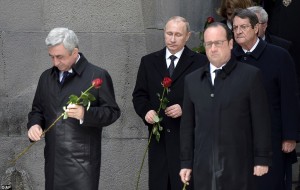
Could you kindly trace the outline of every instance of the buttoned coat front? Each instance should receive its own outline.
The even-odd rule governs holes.
[[[183,109],[183,114],[180,128],[181,158],[182,168],[192,169],[192,173],[194,180],[194,188],[198,190],[256,190],[256,178],[253,174],[253,169],[255,165],[260,165],[269,166],[271,163],[271,144],[270,117],[266,92],[263,86],[261,74],[258,69],[242,63],[238,63],[233,59],[226,64],[216,78],[212,87],[209,65],[203,67],[187,76],[185,81]]]
[[[159,142],[157,142],[153,136],[149,149],[149,186],[150,190],[166,190],[168,183],[168,176],[170,176],[170,182],[173,190],[181,190],[183,186],[179,176],[180,167],[179,154],[179,130],[181,117],[175,119],[165,116],[163,110],[160,115],[163,117],[161,124],[163,128]],[[159,100],[157,93],[161,94],[163,90],[162,83],[164,77],[168,76],[167,66],[165,57],[166,53],[166,48],[142,57],[133,94],[133,104],[136,112],[144,121],[151,133],[152,125],[147,124],[144,119],[146,114],[149,110],[157,110],[159,106]],[[172,84],[170,88],[170,91],[167,96],[169,101],[168,106],[178,104],[182,107],[184,77],[189,73],[199,68],[205,64],[207,60],[205,56],[194,52],[185,47],[177,65],[171,78],[172,80]]]
[[[78,62],[72,66],[73,74],[61,85],[59,82],[58,71],[56,67],[51,68],[43,72],[39,80],[31,111],[28,116],[29,120],[27,126],[29,128],[37,123],[45,130],[62,114],[64,105],[65,107],[71,94],[79,96],[84,91],[90,87],[93,79],[100,78],[104,81],[99,89],[93,89],[89,91],[95,96],[96,100],[91,102],[91,106],[88,111],[85,110],[83,123],[81,125],[78,120],[73,118],[63,119],[59,120],[54,127],[47,132],[45,136],[45,148],[44,152],[45,162],[45,179],[46,181],[45,190],[81,190],[85,189],[92,190],[97,190],[100,176],[101,146],[101,140],[102,128],[111,124],[119,118],[120,114],[120,109],[115,101],[113,85],[111,78],[107,71],[95,66],[88,62],[82,53]]]

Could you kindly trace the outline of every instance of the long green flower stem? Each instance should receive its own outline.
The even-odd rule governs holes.
[[[159,113],[162,108],[162,103],[166,89],[167,88],[164,88],[160,101],[160,105],[158,110],[157,111],[157,115],[159,115]]]
[[[136,184],[136,188],[134,189],[138,190],[139,183],[142,169],[143,167],[146,155],[149,149],[149,147],[153,133],[153,131],[152,129],[150,135],[147,146],[144,153],[142,163],[139,170],[138,175],[137,183]]]
[[[85,94],[95,86],[91,85],[86,91],[82,93],[78,99],[77,98],[76,104],[78,104],[81,99],[83,94]]]
[[[17,157],[12,160],[11,163],[11,164],[15,164],[17,160],[25,154],[36,142],[37,142],[39,141],[35,141],[32,143],[24,149],[21,153],[17,155]],[[43,137],[47,131],[48,132],[65,114],[65,112],[63,112],[47,129],[43,131],[43,134],[42,132],[41,137]],[[85,94],[95,86],[93,85],[91,85],[86,91],[82,93],[78,99],[76,100],[76,104],[80,104],[80,102],[78,102],[82,99],[82,95]]]
[[[140,167],[138,174],[138,177],[136,185],[136,190],[138,190],[139,183],[142,169],[143,167],[146,155],[149,149],[150,144],[152,137],[153,133],[153,129],[152,128],[150,135],[147,146],[144,153],[141,166]],[[157,111],[157,115],[159,115],[160,110],[161,112],[162,106],[162,102],[164,97],[165,91],[166,93],[167,88],[164,88],[160,101],[160,105]],[[153,127],[155,127],[154,124]]]
[[[11,161],[11,164],[15,164],[17,160],[25,154],[36,142],[37,142],[39,141],[35,141],[28,146],[19,154]],[[43,134],[42,132],[41,137],[43,137],[47,131],[48,132],[64,115],[64,113],[62,113],[47,129],[43,131]]]

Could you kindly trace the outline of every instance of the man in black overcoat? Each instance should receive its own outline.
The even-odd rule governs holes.
[[[179,130],[182,112],[183,90],[183,81],[185,76],[189,73],[201,67],[207,61],[205,56],[192,51],[185,45],[190,36],[190,32],[189,23],[182,17],[176,16],[169,19],[164,28],[164,35],[166,47],[161,50],[142,57],[137,76],[136,83],[133,93],[133,104],[136,112],[143,120],[148,127],[149,133],[151,132],[155,115],[157,115],[156,111],[159,107],[160,102],[157,93],[161,94],[163,89],[161,84],[164,77],[170,76],[173,82],[167,95],[169,102],[166,109],[160,115],[164,119],[160,122],[163,129],[158,143],[153,136],[149,148],[149,190],[181,190],[183,186],[179,176],[180,167],[179,154]],[[176,56],[175,61],[172,63],[170,56],[172,55]],[[169,74],[170,66],[174,68],[173,73]]]
[[[28,137],[33,141],[37,141],[41,139],[42,132],[48,128],[64,111],[63,107],[66,106],[70,95],[80,96],[82,92],[88,89],[91,85],[93,80],[97,78],[102,79],[103,83],[99,89],[94,88],[89,91],[96,99],[92,102],[88,110],[81,105],[69,104],[66,109],[68,119],[60,119],[45,135],[45,148],[44,152],[45,162],[45,190],[97,190],[99,182],[101,157],[101,144],[102,128],[111,124],[119,118],[120,114],[120,110],[115,100],[114,90],[112,80],[107,71],[88,62],[82,53],[79,53],[78,40],[76,35],[73,31],[66,28],[55,28],[49,32],[45,41],[48,48],[49,55],[54,66],[44,71],[40,77],[30,113],[28,115]]]
[[[247,8],[252,11],[257,15],[259,23],[258,28],[258,37],[259,37],[267,42],[272,44],[283,48],[290,52],[293,52],[292,42],[289,41],[274,35],[270,34],[267,29],[268,25],[268,13],[262,7],[258,6],[255,6]],[[285,184],[285,190],[291,190],[292,188],[292,164],[296,163],[297,162],[297,158],[296,151],[294,151],[289,154],[289,156],[287,160],[286,159],[285,174],[286,182],[289,182]]]
[[[298,141],[299,113],[299,105],[297,81],[295,67],[293,60],[289,53],[284,49],[266,42],[257,37],[258,29],[258,19],[255,13],[246,9],[236,11],[233,23],[233,28],[235,40],[239,45],[234,50],[234,55],[242,62],[250,64],[259,68],[262,72],[264,85],[267,91],[268,97],[270,104],[272,127],[272,153],[273,151],[272,165],[269,172],[260,179],[260,190],[281,190],[285,189],[285,185],[292,182],[287,180],[286,176],[287,164],[292,164],[291,161],[295,155],[294,153],[296,145],[296,141]]]
[[[204,33],[204,45],[206,50],[206,54],[210,63],[187,76],[185,82],[183,109],[183,114],[180,129],[181,158],[182,168],[180,174],[183,182],[188,182],[192,173],[194,180],[194,188],[198,190],[257,190],[257,177],[266,174],[271,163],[271,124],[267,96],[265,89],[263,85],[261,72],[255,67],[236,61],[234,56],[231,56],[231,51],[233,47],[232,33],[224,24],[215,22],[208,26]]]

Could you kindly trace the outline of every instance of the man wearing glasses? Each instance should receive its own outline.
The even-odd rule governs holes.
[[[270,115],[268,107],[267,95],[262,80],[262,76],[260,70],[252,66],[238,62],[232,57],[231,52],[233,45],[232,32],[222,23],[214,22],[208,26],[204,33],[204,44],[209,63],[186,77],[184,85],[184,90],[183,113],[180,128],[181,168],[180,175],[183,183],[189,182],[192,174],[194,185],[194,189],[201,190],[215,190],[219,189],[236,190],[257,190],[257,176],[265,175],[268,171],[268,167],[271,163],[271,130]]]
[[[268,174],[259,179],[259,190],[290,190],[290,188],[286,188],[284,187],[292,181],[286,181],[285,171],[290,161],[294,155],[297,140],[298,142],[299,112],[299,102],[297,94],[297,83],[295,67],[294,63],[289,53],[285,50],[277,46],[267,43],[257,37],[259,24],[256,14],[247,9],[242,9],[235,12],[233,20],[233,29],[235,41],[239,44],[233,51],[239,61],[258,67],[263,72],[263,80],[268,96],[271,114],[272,128],[272,150],[273,154],[272,159],[272,165],[269,170]]]

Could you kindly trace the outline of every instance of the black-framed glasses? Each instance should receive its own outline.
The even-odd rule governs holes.
[[[212,41],[204,42],[203,44],[205,48],[211,48],[214,43],[215,47],[221,47],[225,41],[228,41],[226,40],[218,40],[216,41]]]
[[[240,30],[245,31],[250,27],[251,27],[250,23],[249,25],[244,24],[244,25],[237,26],[233,26],[233,28],[232,28],[234,32],[238,31],[238,28],[240,28]]]

